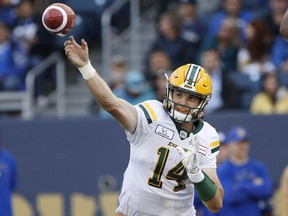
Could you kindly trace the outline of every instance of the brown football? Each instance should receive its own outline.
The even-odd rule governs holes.
[[[71,31],[74,26],[76,18],[74,11],[68,6],[62,3],[54,3],[46,8],[43,13],[42,16],[42,22],[44,27],[51,33],[62,37],[66,35]]]

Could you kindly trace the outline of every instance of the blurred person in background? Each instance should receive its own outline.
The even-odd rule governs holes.
[[[0,135],[0,216],[11,216],[13,215],[12,206],[12,195],[16,187],[16,162],[14,156],[9,151],[4,148],[2,144],[2,139]]]
[[[122,56],[121,55],[117,55],[112,58],[111,72],[110,77],[109,85],[112,90],[115,89],[119,88],[123,86],[125,82],[125,77],[128,70],[127,60]]]
[[[158,21],[161,15],[162,14],[168,11],[169,9],[170,11],[171,5],[173,5],[175,1],[176,0],[159,0],[155,1],[155,7],[157,11],[156,12],[156,18]]]
[[[223,19],[219,28],[217,31],[216,35],[210,37],[204,40],[203,40],[200,51],[200,57],[204,51],[208,49],[215,49],[220,57],[222,64],[222,68],[226,70],[228,72],[235,72],[237,69],[237,58],[238,52],[241,46],[241,43],[239,29],[236,18],[226,17],[228,18]]]
[[[269,14],[270,10],[269,5],[269,0],[242,0],[242,6],[243,10],[248,11],[252,14],[254,18],[258,18],[262,19]]]
[[[220,140],[220,150],[218,155],[217,156],[217,164],[218,166],[222,164],[223,162],[229,158],[229,153],[227,144],[226,140],[226,136],[224,132],[220,131],[218,131],[218,133]]]
[[[273,208],[274,215],[279,216],[288,216],[288,164],[283,170],[281,175],[279,187],[278,188],[273,199],[274,209]]]
[[[206,70],[210,76],[213,84],[213,96],[209,102],[206,108],[206,114],[208,114],[219,111],[227,109],[238,108],[238,99],[234,96],[238,94],[237,90],[228,75],[229,73],[223,66],[218,53],[215,49],[207,49],[202,53],[201,58],[201,64]]]
[[[119,88],[115,88],[113,91],[115,95],[126,100],[130,103],[134,105],[135,105],[143,101],[155,98],[155,96],[152,90],[150,85],[147,82],[144,75],[141,71],[137,71],[131,70],[126,73],[124,77],[124,85],[120,86]]]
[[[38,13],[36,9],[34,0],[21,0],[15,6],[16,18],[16,22],[13,28],[11,36],[12,36],[13,40],[18,42],[22,47],[25,51],[29,57],[29,65],[28,70],[34,67],[43,61],[47,57],[52,53],[56,51],[55,41],[56,39],[55,35],[48,33],[42,25],[42,11]],[[56,88],[56,76],[54,68],[49,68],[36,77],[35,86],[35,93],[36,101],[37,105],[44,106],[48,104],[48,100],[45,96]]]
[[[249,157],[250,145],[250,138],[245,128],[237,126],[230,129],[226,134],[226,144],[228,148],[228,159],[226,160],[219,166],[218,171],[219,178],[223,184],[225,192],[223,207],[216,215],[219,216],[261,216],[262,212],[262,208],[258,205],[271,198],[273,192],[272,181],[266,168],[265,165],[258,161]]]
[[[19,91],[25,89],[25,79],[26,73],[28,66],[28,57],[25,51],[17,42],[12,41],[10,35],[11,35],[11,31],[8,26],[4,23],[0,23],[0,91]]]
[[[22,47],[22,48],[26,50],[27,54],[30,54],[32,46],[33,48],[34,44],[36,44],[38,40],[37,36],[37,32],[40,27],[38,23],[36,22],[35,17],[36,16],[34,6],[32,0],[22,0],[17,4],[15,6],[16,18],[16,22],[14,26],[13,25],[12,36],[14,41],[18,41]]]
[[[275,66],[277,71],[280,73],[283,73],[288,74],[288,41],[280,35],[275,38],[275,39],[271,49],[271,60]]]
[[[282,37],[286,39],[287,41],[288,37],[288,9],[287,9],[281,20],[279,31]]]
[[[122,88],[125,84],[125,78],[127,71],[128,73],[128,68],[127,61],[124,57],[120,55],[115,55],[117,56],[113,56],[112,61],[110,76],[110,79],[108,83],[111,90]],[[100,107],[98,103],[93,99],[91,99],[91,102],[89,106],[89,111],[94,114],[99,115],[100,109]]]
[[[288,71],[288,54],[287,50],[288,44],[287,39],[288,41],[288,9],[287,9],[281,20],[280,26],[279,29],[280,35],[276,38],[273,49],[272,50],[272,57],[273,61],[281,73],[282,72],[287,73]]]
[[[157,27],[158,33],[157,37],[155,38],[150,47],[147,55],[148,57],[152,51],[157,50],[162,50],[166,52],[169,57],[171,61],[171,66],[172,70],[173,70],[182,65],[191,61],[188,58],[187,42],[183,39],[181,35],[182,27],[181,19],[174,11],[169,11],[162,14],[159,19]]]
[[[202,41],[204,37],[204,33],[206,29],[205,25],[203,24],[201,19],[198,17],[197,8],[197,0],[178,0],[176,7],[176,11],[180,17],[182,22],[182,25],[181,36],[187,43],[187,58],[192,62],[198,63],[197,61],[197,57],[199,53],[199,49]]]
[[[197,9],[199,16],[202,21],[203,24],[207,27],[216,13],[221,9],[222,0],[212,0],[214,1],[208,0],[197,0]]]
[[[150,100],[155,98],[155,94],[152,89],[151,87],[146,80],[145,77],[142,72],[138,71],[129,71],[125,74],[124,81],[124,85],[118,87],[113,89],[113,94],[114,92],[115,96],[123,99],[134,105],[135,105],[142,102],[146,100]],[[112,118],[112,116],[107,112],[102,109],[100,111],[100,117],[103,118]]]
[[[206,114],[212,113],[215,112],[220,109],[224,106],[224,99],[222,95],[222,94],[229,93],[233,93],[230,91],[225,90],[225,84],[228,82],[223,82],[223,78],[225,75],[222,70],[223,70],[222,67],[221,62],[219,58],[219,54],[215,50],[211,49],[210,50],[208,49],[203,52],[201,56],[201,64],[206,70],[210,76],[211,79],[213,84],[212,88],[213,96],[209,102],[206,109]]]
[[[228,18],[232,18],[236,20],[239,31],[241,42],[241,43],[245,43],[244,30],[245,26],[252,20],[254,19],[254,15],[249,11],[244,9],[242,4],[242,0],[225,0],[223,1],[222,2],[222,9],[215,14],[211,19],[211,21],[208,27],[208,31],[205,38],[208,39],[215,36],[217,34],[218,30],[222,24],[224,19]]]
[[[279,34],[279,30],[281,23],[282,19],[288,7],[288,0],[269,0],[269,12],[263,19],[265,24],[271,32],[272,34],[272,40],[273,42],[275,38],[281,34]],[[272,44],[269,45],[272,46]]]
[[[17,3],[17,1],[11,0],[1,0],[0,3],[0,22],[3,22],[10,27],[12,27],[16,21],[16,14],[14,8],[15,3]]]
[[[145,67],[145,71],[144,73],[146,78],[151,85],[154,86],[154,82],[156,76],[157,77],[159,72],[166,71],[171,71],[172,69],[172,63],[170,58],[166,52],[162,49],[156,49],[149,53],[147,63],[143,66]]]
[[[156,95],[156,99],[162,102],[164,98],[166,93],[165,85],[167,78],[166,80],[165,72],[168,76],[171,74],[172,68],[171,70],[172,63],[168,55],[165,51],[160,49],[158,50],[156,49],[149,54],[148,59],[148,63],[146,64],[145,75],[148,82],[153,89]]]
[[[154,82],[155,83],[154,87],[154,91],[156,96],[156,99],[161,102],[165,99],[166,93],[166,87],[167,77],[171,76],[172,71],[165,71],[163,70],[158,72]]]
[[[272,42],[272,34],[263,21],[258,19],[259,20],[254,20],[248,23],[244,29],[245,37],[247,41],[246,45],[243,45],[239,51],[237,59],[238,69],[240,73],[249,75],[250,79],[257,82],[260,78],[262,73],[273,71],[275,68],[274,64],[271,62],[269,54],[270,54],[270,45]]]
[[[287,114],[288,112],[288,92],[285,86],[282,86],[279,81],[278,77],[276,73],[270,72],[272,73],[266,73],[262,75],[261,79],[262,91],[257,94],[253,97],[250,108],[250,112],[253,114]]]

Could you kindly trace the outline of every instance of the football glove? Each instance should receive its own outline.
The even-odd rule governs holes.
[[[189,142],[189,146],[188,150],[184,150],[182,147],[178,146],[176,148],[178,151],[181,157],[182,161],[182,163],[185,167],[187,171],[188,176],[191,182],[196,183],[197,183],[203,180],[204,178],[204,174],[203,174],[201,169],[199,166],[199,162],[197,153],[198,153],[200,143],[198,137],[194,135],[195,136],[192,136],[190,141]]]

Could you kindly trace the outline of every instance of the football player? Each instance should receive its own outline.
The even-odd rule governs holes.
[[[205,107],[211,98],[212,86],[210,78],[203,67],[193,64],[188,64],[177,68],[167,80],[166,89],[166,96],[163,103],[156,100],[149,100],[134,106],[122,99],[116,97],[90,63],[88,45],[83,38],[80,45],[71,37],[64,43],[66,55],[73,65],[78,68],[94,97],[101,107],[112,115],[121,125],[125,130],[128,139],[130,143],[130,158],[128,166],[125,172],[122,188],[119,198],[119,205],[116,212],[125,215],[133,215],[142,216],[146,215],[165,216],[170,215],[195,216],[196,212],[193,204],[194,198],[194,188],[196,188],[199,197],[211,212],[217,212],[222,208],[223,194],[223,189],[216,173],[216,157],[219,151],[219,138],[215,129],[202,119]]]

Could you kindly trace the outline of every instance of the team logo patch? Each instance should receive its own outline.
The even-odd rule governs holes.
[[[174,131],[161,125],[157,125],[155,132],[157,134],[161,136],[170,140],[172,140],[172,139],[174,135]]]

